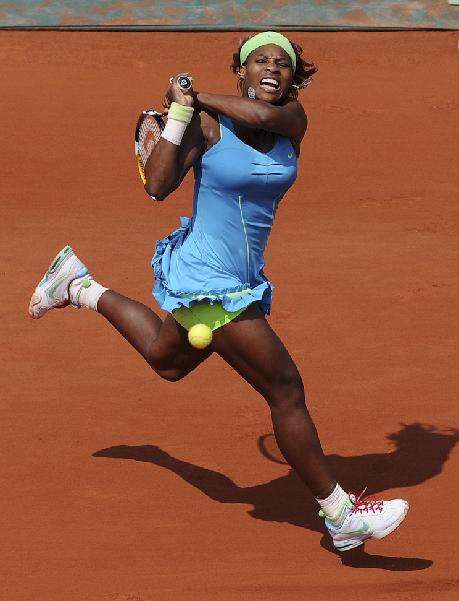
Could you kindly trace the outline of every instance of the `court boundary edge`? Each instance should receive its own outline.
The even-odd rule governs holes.
[[[271,25],[248,27],[220,27],[201,25],[168,26],[154,25],[121,25],[117,26],[103,25],[80,25],[57,26],[0,25],[0,31],[64,31],[87,32],[198,32],[242,32],[263,31],[270,28],[280,31],[330,32],[381,32],[432,31],[459,31],[459,27],[455,28],[443,27],[402,26],[398,27],[344,26],[320,26],[316,25],[306,26],[287,25],[277,26]]]

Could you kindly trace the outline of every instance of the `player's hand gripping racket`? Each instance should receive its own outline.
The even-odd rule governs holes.
[[[161,113],[152,109],[148,109],[143,111],[138,120],[135,132],[135,153],[140,177],[144,185],[146,184],[145,169],[147,161],[153,150],[159,141],[163,130],[165,126],[163,119],[165,113]],[[184,75],[178,75],[176,81],[180,88],[184,91],[189,90],[192,86],[192,78]],[[173,79],[169,81],[172,83]]]

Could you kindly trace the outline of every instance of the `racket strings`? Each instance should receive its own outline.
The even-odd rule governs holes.
[[[140,128],[139,135],[139,152],[144,165],[161,136],[162,130],[156,119],[152,117],[146,117]]]
[[[164,128],[164,123],[162,119],[162,114],[156,111],[150,110],[145,110],[140,116],[137,125],[135,135],[135,153],[139,174],[144,185],[146,184],[145,167],[148,159],[157,143],[161,137],[162,132]]]

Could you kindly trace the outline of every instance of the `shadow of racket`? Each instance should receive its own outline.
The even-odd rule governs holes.
[[[283,465],[289,465],[283,456],[278,446],[273,433],[269,433],[259,437],[257,443],[258,448],[262,455],[272,462]]]

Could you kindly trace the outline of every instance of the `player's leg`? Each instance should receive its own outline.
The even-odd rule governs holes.
[[[188,341],[186,330],[176,322],[172,315],[168,315],[164,321],[151,309],[139,302],[126,297],[112,290],[107,290],[99,299],[97,309],[142,356],[157,374],[168,381],[177,381],[189,373],[212,354],[212,349],[199,350],[192,347]]]
[[[36,319],[43,317],[50,309],[64,307],[71,304],[77,307],[88,307],[101,313],[145,359],[152,368],[164,379],[176,381],[191,371],[211,354],[212,350],[198,351],[188,343],[186,331],[169,315],[164,322],[155,312],[141,303],[119,294],[100,285],[91,278],[86,267],[67,245],[55,258],[31,297],[29,308],[29,314]]]
[[[336,481],[328,469],[315,426],[306,407],[303,383],[297,368],[285,347],[265,319],[257,304],[253,304],[237,318],[219,330],[214,331],[213,348],[227,362],[254,388],[266,399],[270,408],[274,431],[279,448],[288,462],[308,486],[315,497],[327,497],[335,487]]]
[[[351,549],[371,538],[382,538],[394,530],[403,520],[408,510],[408,503],[401,499],[384,501],[356,498],[343,490],[329,471],[314,424],[306,407],[302,380],[294,363],[283,344],[271,328],[255,303],[233,321],[214,333],[213,347],[241,376],[265,398],[270,407],[274,431],[279,448],[288,462],[307,485],[320,504],[326,525],[337,548],[342,551]]]

